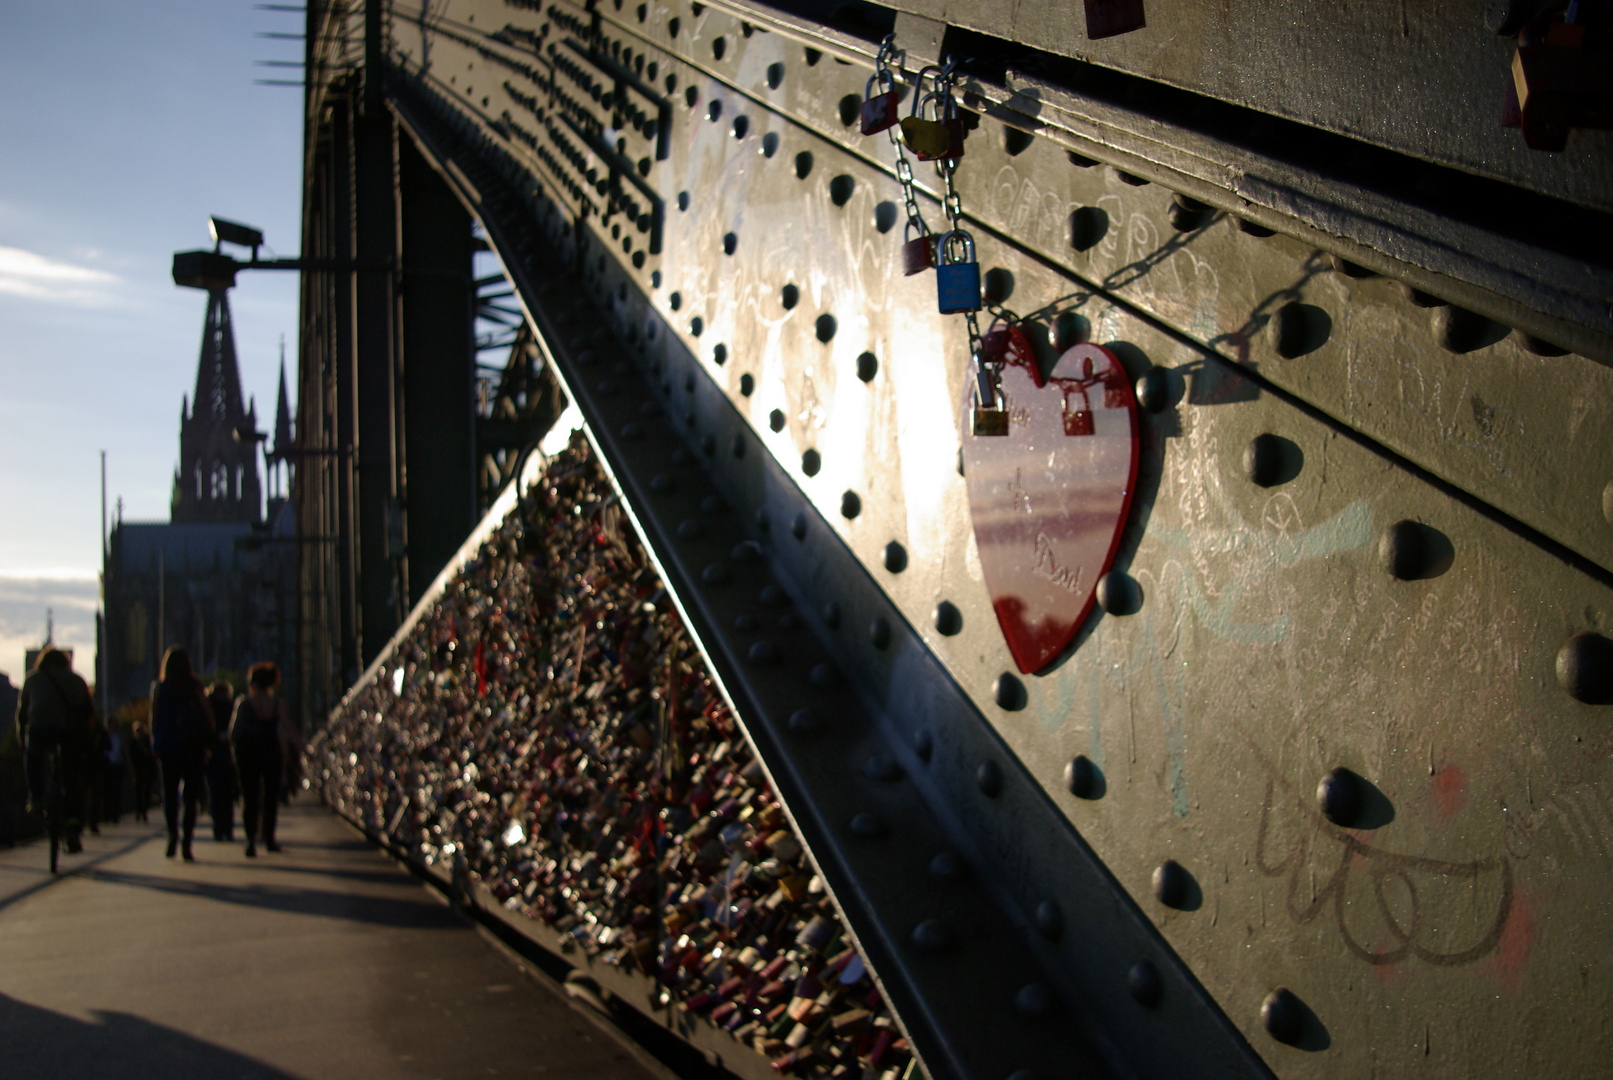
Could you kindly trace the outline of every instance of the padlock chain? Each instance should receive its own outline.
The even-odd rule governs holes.
[[[902,189],[908,230],[916,229],[920,238],[931,234],[922,216],[913,172],[898,134],[898,127],[894,124],[885,130],[896,154],[896,174]],[[876,77],[882,87],[894,89],[897,81],[890,65],[891,58],[901,55],[895,47],[894,34],[887,34],[881,43],[875,62]],[[921,88],[915,87],[915,94]]]

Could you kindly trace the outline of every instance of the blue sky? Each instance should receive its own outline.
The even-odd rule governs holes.
[[[301,126],[299,89],[253,86],[254,78],[297,78],[297,69],[255,67],[254,60],[301,59],[301,42],[257,38],[255,32],[301,32],[301,15],[260,10],[237,0],[160,3],[0,0],[0,671],[20,679],[23,644],[42,638],[46,606],[56,608],[57,641],[79,646],[79,670],[87,672],[93,647],[100,504],[99,450],[108,451],[108,500],[123,496],[125,519],[166,520],[177,453],[181,400],[194,385],[206,296],[171,284],[172,252],[210,245],[205,222],[210,213],[260,226],[275,253],[292,256],[299,248]],[[296,274],[243,274],[231,296],[244,391],[256,397],[262,426],[272,423],[281,333],[294,376],[296,340]]]

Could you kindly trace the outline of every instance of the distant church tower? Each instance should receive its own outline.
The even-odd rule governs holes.
[[[237,441],[234,432],[256,433],[255,406],[244,410],[227,291],[211,288],[193,400],[182,405],[179,467],[175,474],[171,518],[173,522],[257,523],[260,519],[260,481],[257,458],[257,443],[250,437]]]

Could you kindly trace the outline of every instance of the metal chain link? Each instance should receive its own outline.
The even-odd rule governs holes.
[[[916,229],[919,236],[927,236],[930,231],[922,216],[916,190],[916,183],[911,166],[906,156],[904,145],[899,137],[899,125],[894,124],[885,130],[895,151],[897,176],[902,190],[909,231]],[[889,63],[892,57],[900,55],[895,46],[894,34],[887,34],[881,43],[875,62],[876,76],[881,88],[894,89],[896,79]],[[920,93],[922,89],[922,80],[913,92]]]

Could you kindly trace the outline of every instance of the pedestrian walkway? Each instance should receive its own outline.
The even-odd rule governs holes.
[[[62,877],[51,879],[43,843],[0,853],[0,1076],[10,1080],[65,1077],[128,1080],[192,1078],[467,1078],[485,1076],[644,1080],[669,1075],[609,1034],[576,1007],[526,974],[431,893],[323,808],[301,802],[281,814],[283,853],[247,860],[240,844],[213,843],[199,828],[195,863],[166,859],[160,826],[124,824],[87,837],[84,854],[64,858]]]

